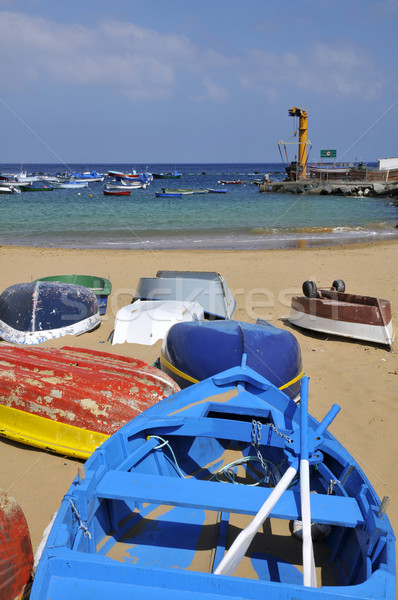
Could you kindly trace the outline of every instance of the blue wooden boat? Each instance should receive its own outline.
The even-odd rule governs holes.
[[[395,595],[395,560],[394,533],[385,512],[386,501],[381,502],[357,462],[327,430],[340,408],[335,404],[320,423],[308,415],[308,379],[303,377],[300,406],[249,367],[243,365],[226,371],[175,394],[146,410],[109,438],[84,464],[63,500],[43,550],[33,582],[30,600],[109,600],[202,598],[208,600],[264,600],[304,600],[393,599]],[[310,534],[316,532],[319,539],[314,544]]]
[[[175,168],[174,172],[163,172],[153,173],[153,178],[156,179],[175,179],[180,178],[182,177],[182,173],[178,172],[177,168],[176,170]]]
[[[227,319],[214,321],[196,321],[176,324],[171,327],[165,337],[161,351],[160,368],[169,375],[183,388],[214,375],[219,372],[241,364],[243,354],[247,354],[247,365],[266,378],[292,398],[296,398],[300,390],[300,380],[303,375],[301,351],[297,340],[291,332],[276,327],[265,321],[260,320],[255,324]]]
[[[9,342],[32,345],[67,335],[79,335],[95,328],[100,325],[100,320],[98,302],[94,292],[87,288],[79,285],[48,281],[32,281],[34,282],[16,284],[9,287],[0,294],[0,338]]]

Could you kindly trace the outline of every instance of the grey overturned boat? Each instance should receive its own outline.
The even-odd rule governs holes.
[[[227,319],[232,317],[236,303],[223,277],[216,272],[198,271],[170,271],[162,270],[157,272],[156,277],[148,278],[140,278],[133,301],[138,300],[170,300],[184,302],[196,302],[203,307],[205,317],[212,319]]]
[[[87,288],[79,285],[45,281],[36,281],[32,282],[16,284],[9,287],[0,295],[0,336],[3,340],[14,343],[31,345],[38,344],[47,340],[67,335],[79,335],[97,327],[100,323],[99,311],[97,298],[93,292]]]
[[[331,289],[318,289],[314,281],[305,281],[303,285],[304,296],[294,296],[291,301],[291,312],[289,321],[296,326],[314,331],[386,345],[392,348],[394,336],[391,313],[391,305],[388,300],[367,296],[345,293],[345,283],[341,280],[334,280]]]

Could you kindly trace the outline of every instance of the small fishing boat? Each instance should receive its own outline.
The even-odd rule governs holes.
[[[12,600],[21,598],[31,577],[31,571],[33,564],[33,553],[29,530],[25,516],[20,506],[17,502],[9,493],[4,490],[0,489],[0,597],[5,600],[8,599]]]
[[[132,172],[128,173],[119,171],[111,170],[106,174],[110,177],[112,177],[118,180],[122,179],[130,179],[139,180],[140,178],[140,173],[134,170]]]
[[[97,171],[88,171],[82,173],[78,172],[74,172],[73,171],[72,176],[75,180],[82,181],[90,183],[97,182],[101,182],[105,179],[104,175],[99,174]]]
[[[211,193],[226,193],[229,191],[225,189],[209,188],[208,188],[208,192]]]
[[[391,306],[390,301],[367,296],[345,293],[345,283],[341,280],[334,280],[331,289],[318,289],[315,282],[306,280],[303,284],[303,290],[304,296],[294,296],[291,301],[291,310],[289,321],[296,326],[318,332],[357,339],[370,342],[392,346],[394,337],[391,314]]]
[[[135,170],[129,173],[111,170],[107,174],[108,176],[113,178],[119,181],[123,180],[134,181],[140,181],[144,183],[148,183],[148,182],[152,181],[153,177],[152,173],[147,172],[143,173],[139,173]]]
[[[169,191],[165,192],[155,192],[155,196],[158,197],[180,197],[188,195],[193,195],[194,191],[182,191],[176,192]]]
[[[103,189],[103,194],[106,196],[130,196],[131,194],[131,190],[129,189]]]
[[[2,184],[1,186],[0,184],[0,194],[8,194],[21,193],[21,191],[18,185],[17,184],[13,184],[7,185]]]
[[[19,189],[23,192],[38,192],[53,191],[53,186],[46,186],[26,185],[21,185],[23,184],[19,185]]]
[[[170,396],[146,410],[107,440],[85,463],[63,499],[45,545],[34,577],[30,600],[108,598],[143,600],[149,598],[183,599],[189,597],[209,600],[310,599],[346,600],[351,599],[392,600],[395,596],[395,536],[386,513],[387,499],[381,502],[358,463],[327,429],[341,408],[335,404],[319,424],[308,412],[308,379],[303,377],[300,406],[250,368],[244,363]]]
[[[224,278],[216,272],[200,271],[181,271],[159,270],[154,278],[143,277],[139,280],[133,300],[175,300],[185,302],[196,301],[203,307],[205,317],[212,319],[228,319],[232,317],[236,304]]]
[[[105,184],[105,189],[110,190],[125,190],[146,189],[149,183],[142,182],[138,180],[137,181],[133,180],[125,180],[121,179],[115,183],[110,182]]]
[[[0,435],[14,441],[64,455],[85,459],[108,437],[146,408],[179,390],[178,385],[166,374],[140,360],[108,353],[66,346],[60,349],[50,348],[34,348],[0,345]]]
[[[70,274],[72,275],[56,275],[39,278],[34,281],[49,281],[70,284],[74,284],[88,288],[95,294],[97,298],[100,315],[104,315],[106,312],[108,298],[112,290],[112,285],[110,281],[103,277],[87,275]]]
[[[0,338],[8,342],[31,345],[67,335],[79,335],[98,327],[101,323],[96,295],[88,288],[78,285],[47,281],[34,281],[34,282],[15,284],[4,290],[0,296]]]
[[[179,173],[177,169],[173,172],[163,172],[153,173],[153,178],[156,179],[172,179],[181,178],[183,173]]]
[[[204,312],[202,307],[196,302],[186,302],[171,300],[167,300],[163,301],[159,300],[145,301],[138,299],[131,304],[120,309],[117,313],[115,320],[115,325],[112,337],[112,344],[126,343],[133,343],[147,345],[152,345],[160,339],[164,338],[170,328],[177,323],[191,321],[204,318]]]
[[[244,354],[247,356],[247,365],[266,378],[292,398],[297,398],[300,390],[300,381],[303,374],[301,352],[300,347],[294,335],[288,331],[275,327],[266,321],[258,320],[256,324],[227,319],[214,321],[196,321],[176,324],[171,327],[165,336],[161,351],[160,362],[161,369],[172,377],[183,388],[208,378],[223,370],[240,365]]]
[[[53,187],[57,189],[77,189],[84,188],[88,187],[88,182],[86,181],[75,181],[69,180],[71,181],[57,181],[59,182],[54,181],[52,184]]]
[[[230,184],[242,184],[247,182],[243,180],[221,180],[217,183],[221,184],[225,185],[225,184],[229,185]]]
[[[162,188],[163,193],[186,193],[191,194],[189,193],[196,194],[204,194],[208,193],[208,189],[174,189]]]

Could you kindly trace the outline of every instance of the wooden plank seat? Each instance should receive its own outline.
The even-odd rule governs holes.
[[[272,492],[272,488],[264,488],[241,485],[225,484],[218,482],[164,476],[125,472],[111,470],[106,473],[97,485],[96,496],[101,499],[119,500],[185,507],[194,507],[210,510],[255,515]],[[319,494],[311,494],[311,518],[313,522],[350,527],[355,527],[364,524],[364,518],[356,499],[347,497]],[[301,515],[299,492],[286,490],[271,513],[271,517],[283,519],[299,519]]]

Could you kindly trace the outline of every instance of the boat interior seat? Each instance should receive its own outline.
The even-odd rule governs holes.
[[[131,501],[135,503],[151,503],[161,505],[202,508],[209,510],[255,515],[272,492],[273,488],[233,485],[217,482],[166,476],[114,470],[110,470],[103,476],[96,489],[96,496],[100,499]],[[311,518],[313,522],[356,528],[364,524],[364,517],[356,499],[342,496],[319,494],[311,494]],[[298,491],[286,490],[269,515],[275,518],[292,520],[301,518],[300,495]]]

